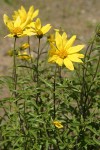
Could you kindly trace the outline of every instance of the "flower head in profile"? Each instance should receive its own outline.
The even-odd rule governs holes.
[[[27,61],[32,59],[32,55],[31,57],[26,51],[21,53],[19,51],[18,56],[18,57],[20,60],[24,60]]]
[[[44,34],[45,35],[51,28],[51,26],[52,25],[48,24],[44,26],[41,25],[41,21],[38,17],[36,20],[36,22],[33,22],[28,26],[31,27],[29,34],[30,35],[35,35],[39,38],[42,38]]]
[[[67,68],[70,70],[74,70],[74,67],[73,62],[77,62],[82,63],[82,60],[79,58],[84,58],[84,55],[77,52],[79,52],[82,48],[83,50],[84,45],[81,45],[73,46],[73,44],[76,38],[76,35],[73,35],[68,41],[67,36],[67,35],[64,31],[62,35],[58,32],[56,32],[55,35],[55,44],[51,43],[50,44],[49,57],[48,62],[55,63],[56,63],[60,66],[62,66],[64,64],[66,67]]]
[[[18,38],[19,37],[26,36],[27,34],[27,32],[25,32],[27,24],[29,23],[26,21],[23,23],[22,24],[21,19],[19,15],[16,19],[17,20],[11,20],[5,13],[3,17],[4,21],[4,22],[10,32],[11,33],[6,36],[10,37],[14,37]]]
[[[14,54],[14,49],[11,49],[7,51],[6,55],[11,56],[11,58]],[[18,53],[18,50],[16,49],[15,54],[17,57]]]
[[[20,46],[20,50],[22,51],[30,47],[29,43],[25,43]]]
[[[34,6],[32,6],[30,7],[28,12],[27,13],[25,9],[22,5],[21,7],[22,8],[17,11],[14,11],[14,15],[12,15],[12,19],[10,19],[5,13],[3,17],[4,21],[5,24],[10,32],[11,33],[6,36],[11,37],[16,37],[16,38],[29,35],[29,34],[28,30],[30,29],[27,29],[30,24],[31,24],[33,20],[38,14],[39,10],[34,11]]]
[[[28,24],[32,22],[35,17],[37,17],[37,16],[39,12],[38,8],[37,10],[34,10],[34,6],[30,6],[29,11],[28,9],[28,13],[22,5],[20,9],[17,10],[19,11],[14,11],[14,14],[12,16],[15,21],[19,15],[21,19],[21,23],[25,23],[23,22],[28,21]]]
[[[63,126],[60,121],[53,121],[53,123],[56,127],[60,129],[61,128],[63,128]]]

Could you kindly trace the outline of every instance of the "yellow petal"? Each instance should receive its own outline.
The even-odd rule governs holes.
[[[55,37],[56,45],[59,50],[62,49],[62,45],[63,47],[62,42],[62,36],[58,33],[60,32],[56,32]]]
[[[55,51],[57,50],[57,49],[54,44],[50,43],[50,48]]]
[[[13,24],[13,23],[5,13],[3,17],[5,25],[7,26],[10,31],[12,31],[13,27],[14,27]]]
[[[48,59],[48,62],[56,62],[56,61],[58,57],[57,55],[54,55]]]
[[[63,40],[64,39],[67,39],[67,34],[64,32],[62,35]]]
[[[84,45],[79,45],[71,47],[67,50],[68,54],[73,54],[80,51],[80,50],[84,48]]]
[[[35,28],[35,22],[31,22],[27,27],[30,27]]]
[[[9,37],[13,38],[14,36],[14,34],[7,34],[9,35],[5,36],[6,37],[4,38]]]
[[[5,25],[7,26],[10,31],[11,33],[13,29],[14,28],[13,23],[5,13],[3,17]]]
[[[17,18],[19,14],[18,11],[14,11],[14,15],[12,15],[12,17],[15,21],[16,19]]]
[[[5,14],[4,13],[3,18],[5,24],[6,26],[9,21],[9,17]]]
[[[62,59],[58,56],[56,55],[54,55],[48,59],[48,62],[53,62],[54,64],[54,62],[58,64],[60,66],[64,65],[63,64],[63,59]]]
[[[25,22],[23,22],[20,26],[23,30],[30,22],[30,16],[28,16]]]
[[[63,128],[63,124],[62,126],[61,122],[57,121],[53,121],[53,123],[56,127],[60,129],[61,128]]]
[[[22,5],[20,10],[18,10],[19,14],[17,14],[17,18],[18,16],[19,15],[23,21],[25,21],[26,17],[26,11],[24,7]]]
[[[33,18],[34,18],[38,15],[39,11],[40,10],[36,10],[33,14],[31,20],[33,20]]]
[[[62,42],[64,48],[67,42],[67,34],[64,32],[62,35]]]
[[[62,66],[63,64],[63,59],[59,57],[57,57],[56,62],[59,66]]]
[[[72,62],[67,58],[65,58],[64,61],[64,65],[70,70],[74,70],[74,67]]]
[[[73,44],[76,38],[76,35],[75,35],[71,37],[66,44],[65,48],[66,50],[70,48]]]
[[[54,48],[55,49],[56,48],[57,49],[55,44],[51,42],[50,43],[50,48],[53,49]]]
[[[84,55],[82,54],[78,54],[76,53],[79,59],[80,58],[84,58]]]
[[[41,22],[39,18],[38,17],[35,23],[35,27],[38,29],[41,29]]]
[[[31,17],[32,17],[34,9],[34,7],[32,5],[29,9],[28,14],[27,15]]]
[[[27,30],[23,31],[23,35],[24,34],[29,36],[36,35],[35,31],[34,33],[33,30],[29,28],[30,29],[25,29]]]
[[[26,14],[26,11],[24,7],[22,5],[21,7],[21,12],[23,12],[23,14]]]
[[[78,55],[76,54],[71,54],[73,55],[68,55],[68,59],[71,61],[75,62],[79,62],[82,63],[82,60],[78,58]]]
[[[14,27],[20,27],[21,21],[20,17],[18,16],[14,23]]]
[[[51,42],[50,47],[51,48],[48,52],[49,56],[52,56],[56,54],[56,48]]]
[[[44,26],[43,26],[41,30],[43,33],[44,34],[48,32],[51,28],[51,26],[52,25],[48,24]]]

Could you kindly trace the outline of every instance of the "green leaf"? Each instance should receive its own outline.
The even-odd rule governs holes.
[[[46,144],[46,150],[50,149],[49,148],[49,143],[47,139]]]
[[[40,78],[41,81],[45,83],[48,87],[52,88],[52,84],[48,83],[49,82],[44,79]]]
[[[99,135],[98,131],[96,131],[96,130],[91,127],[93,126],[87,126],[86,128],[93,132],[95,135],[100,136],[100,133]]]
[[[96,144],[100,146],[100,140],[97,140],[95,137],[94,135],[93,140]]]

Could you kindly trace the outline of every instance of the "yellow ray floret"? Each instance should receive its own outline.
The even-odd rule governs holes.
[[[39,38],[42,38],[44,34],[45,35],[51,28],[51,26],[52,25],[48,24],[44,26],[41,25],[41,21],[38,17],[36,21],[37,22],[33,22],[28,26],[31,27],[29,34],[30,35],[35,35]]]
[[[76,38],[76,35],[73,35],[68,41],[67,36],[68,35],[64,32],[62,35],[58,32],[56,32],[55,35],[55,44],[51,43],[50,44],[49,57],[48,62],[55,63],[56,63],[60,66],[64,65],[63,64],[70,70],[74,70],[74,67],[73,62],[77,62],[82,63],[82,60],[79,58],[84,58],[84,55],[79,53],[78,52],[85,47],[83,46],[85,45],[81,45],[73,46],[74,43]]]
[[[34,10],[34,6],[30,6],[29,10],[28,11],[27,13],[25,9],[22,5],[20,9],[17,10],[19,11],[14,11],[14,14],[12,16],[15,21],[17,17],[20,16],[21,20],[22,23],[24,23],[27,19],[29,24],[30,23],[31,23],[36,16],[37,16],[39,12],[38,8],[37,10]]]

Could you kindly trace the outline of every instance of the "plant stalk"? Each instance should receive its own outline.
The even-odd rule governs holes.
[[[17,96],[17,90],[16,92],[17,88],[17,79],[16,66],[16,40],[17,38],[15,36],[14,43],[14,47],[13,60],[13,73],[14,87],[14,93],[15,99]]]
[[[36,66],[37,76],[36,74],[37,82],[37,90],[39,86],[39,64],[40,52],[40,37],[39,39],[38,49],[37,56],[37,62]],[[37,92],[36,100],[36,104],[37,102],[38,104],[39,92]]]
[[[56,93],[55,95],[56,89],[56,70],[57,66],[55,69],[54,77],[53,86],[53,101],[54,113],[54,119],[55,121],[56,113]]]

